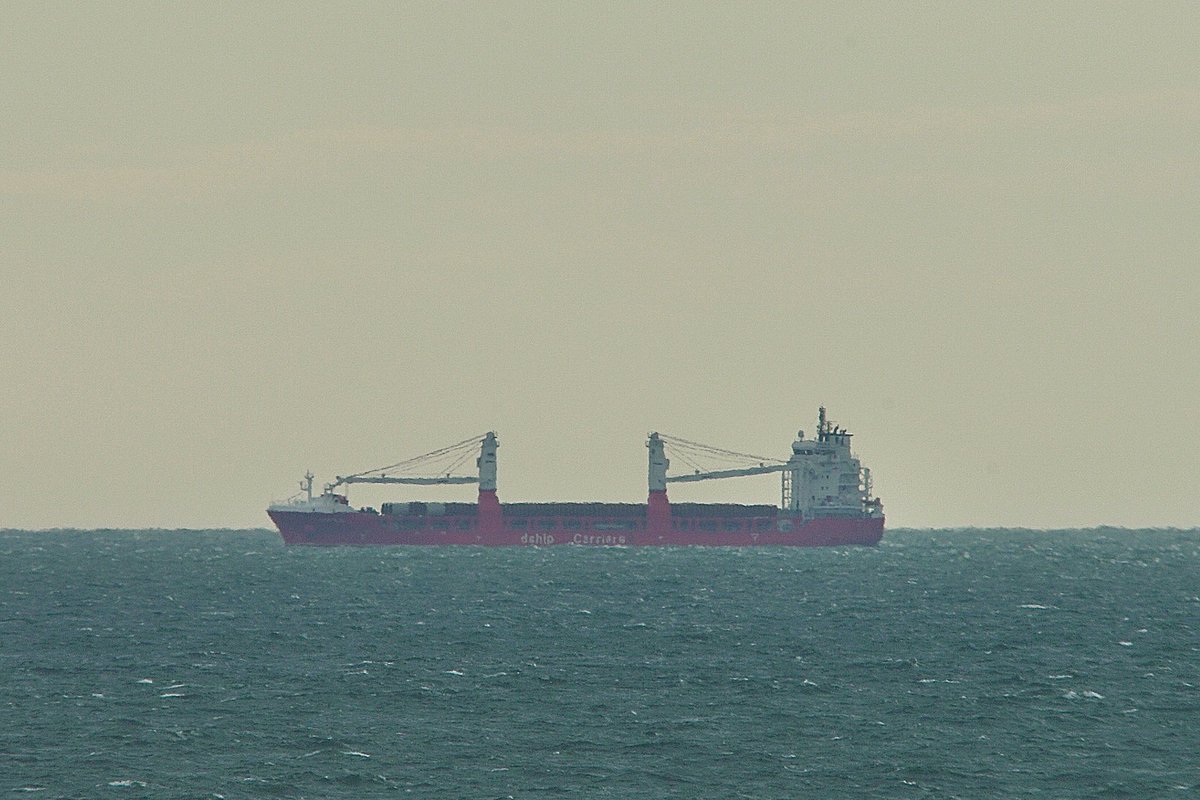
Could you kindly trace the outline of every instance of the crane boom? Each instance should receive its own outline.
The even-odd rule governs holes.
[[[739,469],[729,469],[665,477],[667,482],[692,482],[704,480],[725,478],[781,472],[788,469],[788,464],[775,464]]]
[[[479,482],[479,478],[471,476],[412,477],[362,476],[350,476],[346,477],[339,477],[332,486],[359,483],[382,484],[404,484],[427,485],[456,484],[471,484]]]

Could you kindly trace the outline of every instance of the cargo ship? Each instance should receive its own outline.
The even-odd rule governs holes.
[[[882,500],[873,496],[871,474],[851,452],[851,433],[829,421],[822,406],[815,435],[808,439],[800,430],[787,460],[765,458],[718,448],[654,432],[648,435],[648,499],[646,503],[532,502],[501,503],[497,494],[497,438],[494,431],[388,466],[337,478],[314,496],[312,472],[306,474],[299,494],[266,510],[287,545],[422,545],[547,546],[567,544],[590,546],[818,546],[878,544],[884,532]],[[767,474],[781,474],[781,504],[672,503],[667,498],[667,484]],[[379,509],[351,507],[347,494],[351,484],[436,485],[478,483],[477,503],[415,501],[382,503]],[[476,475],[452,474],[478,448]],[[669,475],[668,446],[672,455],[692,467],[692,471]],[[722,469],[704,468],[715,460]]]

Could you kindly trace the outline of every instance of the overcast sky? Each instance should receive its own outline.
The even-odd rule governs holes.
[[[306,468],[324,479],[398,460],[493,428],[499,433],[502,500],[644,500],[646,431],[657,430],[733,449],[786,457],[797,428],[813,431],[818,404],[853,433],[893,526],[1194,526],[1200,523],[1200,4],[1157,3],[401,4],[5,3],[0,34],[0,367],[0,527],[266,527],[265,504],[291,494]],[[777,476],[672,486],[675,500],[776,502]],[[356,487],[351,499],[473,499],[471,486],[386,493]]]

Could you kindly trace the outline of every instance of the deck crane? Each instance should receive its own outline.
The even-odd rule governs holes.
[[[692,482],[715,479],[757,475],[781,472],[789,468],[786,463],[781,463],[738,469],[717,470],[706,472],[699,472],[666,477],[666,482]]]
[[[482,484],[490,477],[493,490],[495,481],[495,451],[497,444],[494,431],[483,435],[474,436],[443,448],[390,465],[346,476],[337,476],[334,482],[326,485],[325,489],[327,494],[339,486],[354,484],[398,484],[421,485]],[[480,469],[478,476],[452,474],[474,452],[476,447],[480,447],[481,457],[477,463]],[[401,474],[388,474],[397,472],[410,473],[422,470],[425,475]],[[490,452],[490,468],[485,462]]]
[[[479,482],[479,478],[472,476],[456,476],[450,475],[426,477],[422,476],[371,476],[354,475],[345,477],[339,476],[335,482],[329,485],[331,489],[340,485],[355,484],[404,484],[427,485],[454,484],[474,484]]]
[[[672,455],[693,467],[693,473],[665,476],[665,482],[692,482],[781,472],[788,468],[788,463],[778,459],[753,455],[719,448],[668,435],[654,433],[650,437],[672,447]],[[713,459],[737,462],[757,462],[754,466],[713,469],[701,469],[698,462]]]

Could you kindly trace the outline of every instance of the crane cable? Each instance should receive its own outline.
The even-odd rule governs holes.
[[[445,474],[461,465],[470,455],[472,446],[476,445],[485,435],[481,434],[418,456],[412,457],[393,464],[356,473],[339,478],[335,485],[344,483],[352,479],[377,474],[383,474],[389,471],[411,471],[415,468],[431,466],[431,462],[442,461],[446,459],[455,459]],[[440,470],[437,474],[444,474]]]
[[[697,472],[710,471],[696,462],[715,461],[728,463],[763,465],[764,463],[781,464],[787,463],[780,459],[748,454],[716,447],[670,435],[658,434],[665,444],[672,446],[670,455],[678,458]]]

